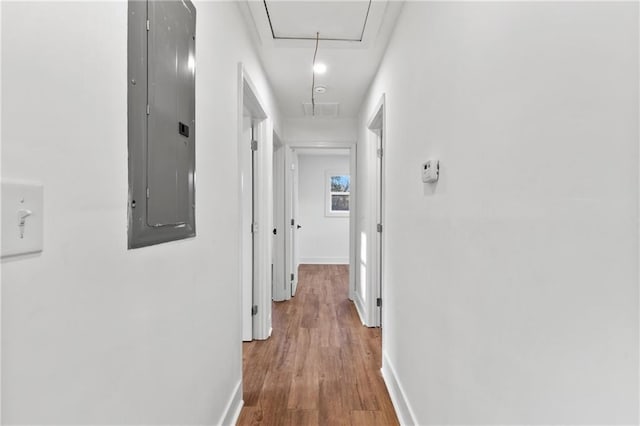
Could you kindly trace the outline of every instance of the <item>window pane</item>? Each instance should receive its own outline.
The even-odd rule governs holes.
[[[338,176],[331,176],[331,192],[350,192],[350,175],[340,175]]]
[[[341,195],[331,194],[331,210],[334,211],[345,211],[345,212],[349,211],[349,195]]]

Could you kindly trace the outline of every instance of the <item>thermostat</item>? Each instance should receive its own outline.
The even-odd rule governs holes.
[[[422,168],[422,181],[425,183],[432,183],[438,181],[439,175],[439,160],[428,160],[427,162],[423,163]]]

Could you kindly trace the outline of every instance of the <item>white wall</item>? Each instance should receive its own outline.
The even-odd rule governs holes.
[[[359,143],[368,144],[366,123],[383,92],[387,100],[385,260],[383,298],[383,347],[385,368],[404,391],[409,408],[400,412],[408,424],[637,424],[638,420],[638,3],[407,2],[361,114]],[[420,179],[420,163],[429,158],[441,159],[441,181],[427,186]]]
[[[2,178],[41,181],[45,187],[44,249],[43,254],[2,263],[2,392],[3,424],[219,424],[241,380],[241,338],[238,236],[237,132],[238,62],[243,61],[271,114],[276,113],[269,89],[235,3],[197,2],[197,35],[197,238],[127,251],[127,2],[2,2]]]
[[[304,118],[287,118],[283,120],[283,131],[282,138],[289,144],[293,144],[301,142],[343,142],[347,145],[354,142],[357,138],[357,120],[353,118],[336,118],[306,117]]]
[[[349,156],[346,149],[345,155],[299,155],[299,224],[303,226],[298,234],[300,263],[305,264],[349,264],[349,217],[327,216],[325,206],[326,198],[325,175],[326,171],[349,173]]]

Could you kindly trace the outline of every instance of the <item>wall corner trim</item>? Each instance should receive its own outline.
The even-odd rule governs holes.
[[[239,380],[235,388],[220,419],[220,420],[217,424],[225,426],[232,426],[236,424],[239,418],[241,410],[244,404],[242,397],[242,380]]]
[[[381,372],[388,391],[390,395],[399,423],[404,426],[414,425],[418,425],[418,423],[404,391],[394,368],[385,352],[384,351]]]

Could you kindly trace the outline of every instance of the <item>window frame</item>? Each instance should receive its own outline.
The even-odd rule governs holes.
[[[345,192],[336,192],[331,190],[331,178],[335,176],[347,176],[349,179],[349,190],[351,186],[351,177],[349,171],[339,170],[325,170],[325,217],[349,217],[351,208],[351,191]],[[332,209],[332,195],[347,195],[349,198],[349,210],[344,211]]]

